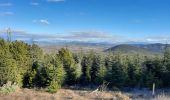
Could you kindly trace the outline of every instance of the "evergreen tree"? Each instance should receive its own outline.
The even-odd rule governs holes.
[[[81,75],[82,75],[82,71],[81,60],[82,58],[80,54],[73,54],[74,59],[75,63],[77,76],[78,78],[76,83],[79,84]]]
[[[60,88],[64,81],[65,77],[65,73],[63,65],[58,56],[56,56],[52,59],[51,63],[52,65],[47,67],[48,69],[49,76],[48,77],[50,81],[50,83],[48,87],[48,91],[54,93],[55,91],[56,93],[59,88]]]
[[[95,83],[98,84],[103,84],[106,80],[107,70],[105,66],[103,65],[105,64],[102,64],[99,69],[96,77]]]
[[[107,81],[111,83],[109,84],[112,88],[112,86],[122,87],[124,85],[126,77],[126,72],[125,74],[124,67],[126,66],[122,65],[121,61],[120,54],[116,54],[115,57],[115,59],[112,63],[112,68],[108,73],[107,77]]]
[[[95,54],[92,60],[92,62],[90,74],[92,80],[90,81],[93,83],[95,83],[97,76],[98,72],[102,62],[101,63],[101,58],[99,58],[99,56]]]
[[[24,74],[27,70],[31,69],[32,63],[30,51],[31,46],[26,43],[18,41],[15,41],[11,43],[10,46],[10,51],[12,55],[12,58],[16,60],[17,61],[17,65],[19,69],[20,70],[21,70],[23,76]]]
[[[2,85],[8,82],[9,81],[14,82],[21,86],[22,84],[22,78],[18,69],[17,66],[16,62],[12,57],[11,53],[9,51],[9,43],[5,42],[2,38],[0,41],[0,85]]]
[[[81,63],[82,69],[81,83],[85,85],[89,84],[91,81],[91,77],[90,73],[92,62],[91,57],[86,55],[87,56],[84,56]]]
[[[91,68],[91,79],[94,79],[90,81],[93,83],[94,84],[101,84],[104,80],[106,72],[106,70],[103,59],[102,58],[99,54],[95,54],[93,58],[93,60]]]
[[[31,45],[31,51],[30,49],[31,54],[32,62],[38,61],[42,61],[43,59],[43,51],[38,45],[34,44]]]
[[[163,84],[163,85],[167,87],[168,86],[170,86],[170,48],[168,44],[166,44],[164,50],[163,64],[162,65],[164,69],[163,72],[162,76]]]
[[[144,73],[144,78],[145,82],[144,80],[145,86],[150,87],[151,87],[154,82],[156,85],[157,86],[161,86],[162,84],[162,78],[161,80],[163,68],[161,64],[161,60],[159,58],[153,59],[154,58],[150,59],[146,59],[146,61],[144,63],[144,70],[143,75]]]
[[[71,85],[75,83],[76,83],[80,76],[78,71],[77,73],[77,69],[78,65],[77,67],[72,54],[67,48],[62,48],[61,50],[60,48],[58,55],[63,64],[64,68],[66,72],[66,83]]]
[[[134,58],[128,57],[126,58],[127,62],[126,63],[128,64],[127,71],[128,76],[127,81],[128,81],[127,84],[128,86],[132,86],[133,87],[141,84],[139,83],[141,80],[141,73],[142,69],[141,66],[143,65],[140,65],[139,58],[138,54],[137,56],[133,57]]]

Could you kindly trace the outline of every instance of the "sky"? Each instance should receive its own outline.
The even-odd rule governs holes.
[[[0,33],[4,35],[7,29],[10,28],[14,39],[21,40],[29,40],[32,38],[39,42],[46,41],[50,42],[63,41],[72,41],[95,42],[108,42],[112,43],[121,42],[128,42],[132,41],[137,42],[166,43],[166,42],[170,43],[170,0],[0,0]]]

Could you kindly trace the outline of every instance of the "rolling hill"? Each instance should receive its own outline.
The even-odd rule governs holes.
[[[150,51],[156,52],[163,53],[165,48],[166,44],[156,43],[154,44],[141,44],[135,45],[135,46],[146,49]],[[170,44],[166,45],[169,47],[170,47]]]
[[[126,44],[120,44],[122,45],[118,45],[105,50],[105,52],[109,52],[118,53],[118,52],[126,54],[139,54],[148,55],[161,54],[161,53],[147,49],[139,46],[137,46]]]

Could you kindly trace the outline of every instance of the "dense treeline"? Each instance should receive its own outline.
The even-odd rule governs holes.
[[[50,92],[55,92],[62,86],[66,85],[68,86],[78,84],[83,86],[90,85],[99,85],[105,82],[109,83],[110,90],[114,87],[122,88],[120,87],[151,87],[154,82],[157,87],[170,87],[170,52],[168,47],[165,48],[165,52],[163,57],[157,56],[153,57],[149,57],[140,55],[124,55],[120,53],[114,54],[110,53],[104,54],[98,54],[94,52],[84,53],[86,54],[80,53],[72,53],[66,48],[60,49],[57,53],[45,54],[39,46],[35,44],[30,45],[26,43],[19,41],[8,42],[3,39],[0,39],[0,84],[1,86],[9,81],[16,83],[20,86],[30,88],[37,87],[46,88]]]

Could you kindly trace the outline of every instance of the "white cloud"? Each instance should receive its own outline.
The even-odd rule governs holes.
[[[30,5],[34,6],[38,6],[40,4],[37,2],[31,2]]]
[[[58,42],[85,42],[98,43],[102,42],[113,43],[118,43],[134,42],[139,42],[156,43],[170,43],[170,35],[164,36],[152,36],[135,38],[124,36],[112,34],[107,32],[93,31],[75,32],[61,33],[52,34],[48,33],[33,33],[21,30],[12,30],[12,38],[14,39],[26,41],[34,39],[34,41],[41,42],[57,43]],[[8,29],[3,29],[1,30],[0,31],[0,37],[3,36],[1,35],[5,36],[7,35],[2,35],[5,34],[7,30]]]
[[[36,23],[37,23],[49,25],[50,24],[48,20],[42,19],[38,20],[34,20],[31,22]]]
[[[87,38],[110,38],[111,36],[111,34],[104,32],[88,31],[86,32],[69,32],[71,33],[69,37],[70,38],[80,38],[78,39]]]
[[[147,40],[149,42],[160,43],[164,43],[168,42],[169,44],[170,40],[170,36],[153,36],[151,37],[147,37],[146,41]]]
[[[11,16],[15,14],[12,12],[2,12],[1,11],[0,16]]]
[[[103,32],[94,32],[96,31],[88,32],[73,32],[58,34],[59,33],[54,34],[44,33],[33,33],[27,32],[20,30],[12,30],[13,35],[12,33],[14,39],[21,40],[28,40],[34,38],[35,41],[40,42],[52,42],[50,43],[57,42],[73,42],[71,41],[80,42],[97,42],[95,43],[100,42],[111,42],[111,43],[119,41],[124,39],[124,37],[120,36],[113,35],[109,33]],[[0,30],[1,35],[6,32],[6,29],[2,29],[4,30]]]
[[[0,3],[0,7],[5,7],[12,6],[12,3]]]
[[[47,2],[57,2],[55,3],[60,2],[64,2],[66,0],[47,0]]]
[[[22,41],[29,41],[31,39],[29,38],[25,38],[27,37],[23,38],[25,37],[21,38],[15,38],[15,40]]]

